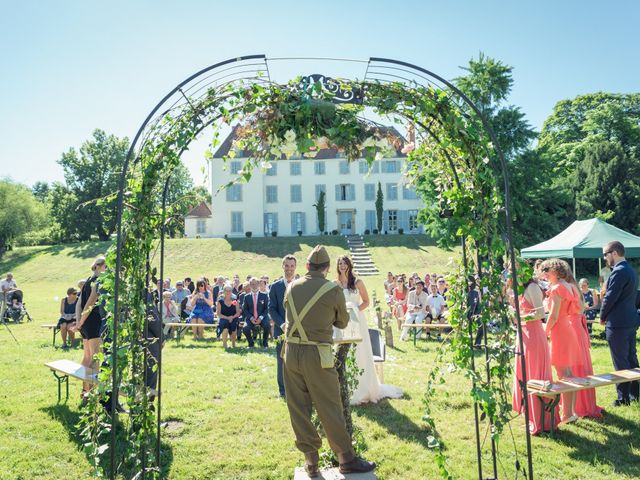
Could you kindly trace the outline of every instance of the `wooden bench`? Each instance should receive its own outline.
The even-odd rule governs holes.
[[[96,372],[70,360],[56,360],[45,364],[45,366],[51,370],[58,383],[58,404],[61,400],[61,387],[64,382],[66,389],[65,403],[68,399],[69,395],[69,386],[68,382],[69,376],[93,385],[97,384],[97,370]]]
[[[427,331],[432,328],[436,330],[445,330],[453,327],[449,324],[443,323],[433,323],[429,324],[425,323],[410,323],[412,324],[403,323],[401,327],[404,328],[406,327],[412,330],[413,340],[414,346],[417,346],[417,338],[423,329]]]
[[[541,417],[541,425],[544,425],[545,412],[550,412],[551,424],[550,436],[554,437],[554,429],[555,409],[559,403],[561,394],[575,392],[583,390],[633,381],[640,381],[640,368],[633,368],[635,369],[622,370],[614,372],[584,377],[576,377],[566,378],[547,385],[543,384],[539,381],[531,380],[527,382],[528,393],[535,396],[539,399],[542,408]]]
[[[375,368],[377,372],[380,383],[384,383],[384,373],[383,369],[386,358],[386,347],[385,340],[383,339],[380,331],[375,329],[368,329]]]
[[[53,331],[52,346],[55,347],[56,336],[60,329],[59,330],[58,324],[44,324],[39,326],[42,328],[46,328],[54,330]]]
[[[70,360],[56,360],[44,364],[51,370],[58,383],[58,404],[61,400],[61,387],[64,382],[66,390],[65,402],[69,400],[69,386],[68,381],[70,377],[77,379],[95,386],[98,382],[98,371],[90,369]],[[157,396],[157,389],[148,389],[151,395]],[[124,391],[120,390],[120,395],[124,395]]]

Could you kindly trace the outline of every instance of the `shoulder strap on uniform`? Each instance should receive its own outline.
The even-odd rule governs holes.
[[[287,290],[287,302],[291,310],[293,320],[293,324],[287,333],[287,337],[291,337],[294,332],[297,331],[304,342],[309,341],[306,333],[302,327],[302,320],[310,310],[322,296],[334,287],[333,283],[327,282],[320,287],[306,304],[299,314],[291,297],[291,290]]]

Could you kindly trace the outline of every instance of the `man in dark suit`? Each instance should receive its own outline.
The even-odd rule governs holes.
[[[242,317],[245,324],[243,328],[243,332],[247,339],[250,348],[254,348],[254,331],[262,327],[263,333],[262,346],[266,348],[268,345],[268,339],[270,331],[270,326],[268,316],[268,303],[269,299],[266,293],[259,292],[258,287],[260,283],[256,277],[250,279],[250,285],[251,291],[244,296],[242,306]]]
[[[285,389],[283,377],[283,365],[281,353],[283,342],[278,339],[283,333],[283,326],[286,314],[284,306],[284,300],[287,287],[294,280],[297,263],[296,258],[290,254],[284,257],[282,261],[282,265],[284,276],[280,279],[272,284],[269,293],[269,305],[268,309],[270,318],[274,324],[274,337],[276,341],[277,375],[277,380],[280,398],[285,398]]]
[[[606,325],[606,337],[609,345],[614,368],[620,370],[635,368],[639,367],[636,349],[636,331],[640,322],[635,304],[638,279],[635,272],[625,259],[625,248],[619,241],[614,241],[607,244],[603,249],[603,255],[608,265],[613,269],[606,283],[606,289],[601,308],[601,323]],[[632,401],[636,401],[640,398],[639,391],[639,383],[635,381],[616,385],[618,398],[614,401],[613,406],[627,405]]]

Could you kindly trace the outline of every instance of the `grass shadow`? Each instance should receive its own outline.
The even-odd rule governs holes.
[[[628,475],[632,478],[640,478],[640,458],[633,444],[637,445],[638,435],[638,423],[607,411],[603,418],[598,420],[584,419],[576,423],[572,430],[561,429],[556,435],[556,440],[570,449],[569,456],[574,459],[589,465],[605,464],[611,467],[612,471]],[[591,437],[579,434],[581,427],[587,432],[592,433]],[[598,441],[596,438],[601,436],[606,437],[606,442]]]
[[[58,421],[66,429],[68,437],[71,442],[75,443],[79,450],[84,451],[83,444],[83,440],[80,436],[76,426],[81,418],[81,413],[70,409],[68,404],[59,404],[51,406],[38,409],[49,415],[52,419]],[[170,469],[173,462],[173,449],[167,442],[163,442],[161,437],[160,445],[161,469],[159,479],[167,479],[171,478]],[[124,440],[127,433],[123,428],[118,428],[116,441],[117,457],[121,457],[125,452],[118,448],[119,445],[124,445]],[[87,461],[91,460],[87,454]],[[116,423],[122,425],[120,421]],[[131,478],[130,474],[127,478]]]
[[[299,237],[279,237],[277,242],[269,241],[268,237],[246,238],[235,238],[227,239],[232,251],[238,251],[252,253],[278,259],[282,258],[285,253],[295,254],[303,250],[303,245],[310,245],[321,244],[327,246],[333,246],[346,248],[346,240],[340,236],[327,235],[325,236],[305,236],[302,241]]]
[[[403,440],[408,440],[421,446],[425,449],[429,449],[427,434],[426,430],[414,422],[413,419],[395,409],[393,405],[386,398],[375,404],[367,404],[363,406],[355,406],[351,408],[359,415],[378,424],[385,429],[388,434]]]

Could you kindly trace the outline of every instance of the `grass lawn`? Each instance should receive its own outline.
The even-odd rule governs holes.
[[[221,345],[207,332],[210,341],[193,343],[189,335],[180,345],[168,341],[163,354],[163,420],[174,420],[163,436],[166,479],[288,479],[303,459],[294,446],[286,405],[277,398],[274,350],[247,352],[242,342],[237,350],[224,352]],[[3,326],[0,331],[0,479],[89,479],[92,473],[74,428],[79,415],[80,382],[71,381],[69,403],[56,406],[56,383],[51,373],[42,366],[47,361],[66,358],[80,361],[81,349],[65,352],[51,347],[50,331],[37,325],[56,322],[60,299],[68,286],[88,275],[92,257],[107,250],[104,242],[53,247],[24,248],[8,253],[0,265],[0,273],[12,270],[35,322],[30,324],[10,325],[20,344],[16,344]],[[438,342],[420,341],[416,349],[411,342],[399,343],[396,335],[396,349],[388,349],[384,381],[404,388],[406,397],[354,409],[354,422],[364,429],[369,448],[367,457],[379,463],[378,477],[382,479],[417,480],[438,478],[437,469],[421,423],[422,399],[427,374],[433,363]],[[535,477],[547,479],[573,479],[640,478],[640,406],[608,410],[603,420],[582,419],[568,426],[562,426],[556,439],[532,438]],[[301,263],[318,238],[168,240],[165,269],[172,279],[226,273],[279,275],[280,259],[284,253],[295,253]],[[453,373],[432,406],[447,447],[448,464],[454,478],[477,478],[472,404],[468,396],[469,382]],[[381,275],[365,279],[369,290],[382,291],[382,278],[387,271],[446,272],[448,257],[456,254],[438,249],[422,238],[406,236],[402,238],[366,237]],[[499,478],[515,478],[515,460],[510,434],[500,440]],[[592,352],[595,372],[612,371],[607,345],[601,340],[594,340]],[[525,463],[523,420],[518,417],[511,423],[520,462]],[[321,237],[333,257],[347,249],[342,237]],[[597,389],[598,403],[607,408],[614,399],[613,386]],[[489,441],[485,440],[484,476],[490,476]]]

